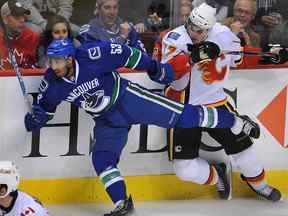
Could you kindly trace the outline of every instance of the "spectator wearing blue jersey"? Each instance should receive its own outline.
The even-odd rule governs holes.
[[[203,106],[193,106],[189,104],[184,105],[152,92],[137,84],[123,78],[114,70],[123,66],[134,69],[146,70],[151,79],[160,83],[166,84],[172,82],[174,74],[171,65],[159,63],[137,49],[124,45],[101,41],[86,43],[76,49],[70,40],[54,40],[48,47],[47,53],[49,60],[49,66],[40,85],[40,93],[37,98],[37,102],[33,103],[33,112],[25,114],[25,126],[28,131],[33,131],[45,126],[46,122],[52,118],[57,106],[63,101],[67,101],[84,110],[95,120],[94,137],[95,142],[92,154],[92,161],[96,172],[104,186],[106,191],[116,207],[112,212],[103,216],[129,216],[133,214],[134,210],[131,196],[127,198],[126,185],[117,165],[122,151],[127,141],[129,129],[135,124],[153,124],[165,128],[182,127],[186,128],[195,127],[206,127],[229,128],[237,134],[244,130],[249,133],[259,132],[259,128],[248,121],[235,116],[230,112],[215,108],[210,108]]]
[[[138,33],[133,26],[129,23],[124,21],[118,16],[119,10],[119,0],[97,0],[96,2],[95,17],[88,24],[81,27],[79,34],[77,38],[81,43],[89,41],[101,40],[106,41],[110,41],[114,43],[125,44],[140,49],[144,51],[145,50]]]

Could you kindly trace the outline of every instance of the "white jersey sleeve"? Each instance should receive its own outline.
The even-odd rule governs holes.
[[[18,190],[18,195],[15,202],[13,207],[9,213],[3,215],[7,216],[50,216],[49,212],[48,211],[38,200],[27,194],[23,192],[19,191]]]
[[[219,46],[221,51],[242,51],[240,39],[227,27],[223,25],[219,25],[217,22],[216,27],[218,27],[216,31],[212,31],[207,40],[215,43]],[[230,65],[232,67],[234,67],[241,62],[243,56],[241,54],[237,55],[233,54],[234,55],[229,55],[231,60]]]
[[[184,26],[185,25],[182,25],[172,30],[166,34],[162,41],[162,48],[161,52],[162,56],[161,62],[163,63],[167,63],[178,55],[181,54],[188,54],[187,45],[189,43],[191,44],[192,42]],[[190,77],[190,73],[186,73],[182,75],[178,79],[171,83],[171,87],[176,90],[179,91],[183,90],[188,84],[189,82]]]
[[[185,28],[183,25],[179,27],[172,30],[165,35],[162,41],[162,57],[161,62],[164,63],[168,62],[171,59],[179,54],[183,52],[186,53],[188,53],[187,48],[187,43],[192,43],[190,38],[187,33]]]

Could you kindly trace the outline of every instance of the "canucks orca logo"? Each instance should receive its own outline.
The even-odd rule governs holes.
[[[84,99],[84,101],[81,101],[81,106],[83,109],[91,114],[95,115],[95,116],[102,111],[109,105],[110,101],[110,96],[105,96],[104,94],[104,90],[99,90],[92,94],[90,94],[87,92],[83,93],[82,95]]]

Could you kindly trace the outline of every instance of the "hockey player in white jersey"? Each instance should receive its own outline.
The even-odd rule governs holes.
[[[170,63],[173,67],[177,79],[166,89],[166,96],[176,99],[182,102],[194,105],[207,105],[211,107],[222,107],[232,112],[238,113],[229,102],[223,89],[229,73],[229,68],[242,62],[241,56],[233,55],[226,55],[221,51],[226,50],[241,51],[240,40],[226,27],[216,22],[215,14],[216,9],[204,3],[198,7],[194,8],[185,24],[167,33],[163,39],[162,44],[162,63]],[[226,176],[228,170],[225,164],[210,164],[205,160],[199,157],[199,149],[201,140],[202,132],[205,131],[212,137],[221,144],[227,155],[230,155],[240,170],[242,179],[247,182],[250,188],[259,195],[271,201],[277,201],[281,199],[281,195],[280,191],[267,184],[264,178],[265,174],[263,166],[256,158],[255,150],[251,138],[258,138],[260,134],[251,134],[250,137],[243,133],[236,135],[225,129],[205,129],[199,128],[187,129],[177,128],[169,131],[168,137],[170,148],[169,156],[173,163],[175,172],[178,177],[184,181],[189,181],[204,185],[216,185],[220,198],[225,199],[231,199],[231,188],[229,184],[229,180]],[[249,116],[240,116],[248,120]]]
[[[0,161],[0,216],[49,216],[48,210],[44,208],[41,203],[34,198],[27,194],[18,190],[17,188],[19,181],[19,175],[17,167],[10,161]]]

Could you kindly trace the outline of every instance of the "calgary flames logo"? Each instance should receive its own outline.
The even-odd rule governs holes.
[[[218,69],[217,68],[216,64],[218,59],[220,60],[224,60],[225,58],[224,54],[222,54],[219,58],[211,60],[206,60],[198,63],[199,70],[202,71],[202,78],[204,82],[208,85],[214,83],[214,82],[223,80],[225,77],[225,76],[229,69],[229,67],[226,63],[224,66],[222,66],[220,70]]]

